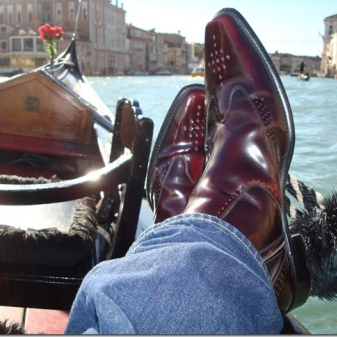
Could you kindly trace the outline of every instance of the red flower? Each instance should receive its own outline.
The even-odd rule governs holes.
[[[62,37],[64,33],[61,27],[57,26],[55,26],[54,29],[56,33],[56,34],[58,37]]]
[[[56,40],[60,40],[63,36],[64,33],[61,27],[57,26],[53,27],[50,26],[50,24],[46,24],[44,25],[39,27],[39,30],[40,34],[38,38],[42,40],[49,40],[47,39]]]
[[[57,26],[53,27],[49,24],[45,24],[45,25],[39,27],[39,32],[40,34],[38,38],[46,42],[46,51],[52,56],[56,55],[57,53],[57,43],[56,41],[62,40],[62,38],[64,33],[61,27]]]

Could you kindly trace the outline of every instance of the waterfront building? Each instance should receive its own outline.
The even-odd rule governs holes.
[[[329,46],[328,44],[327,51],[327,55],[329,55],[327,65],[326,76],[328,77],[332,77],[336,79],[337,79],[337,32],[336,32],[331,35],[331,38]]]
[[[148,36],[147,31],[140,28],[136,27],[131,24],[127,24],[127,34],[126,38],[127,48],[126,46],[127,52],[125,74],[139,75],[147,73],[147,54]]]
[[[155,33],[155,29],[153,29],[147,32],[148,41],[147,44],[147,58],[146,69],[147,73],[152,74],[167,74],[168,72],[166,64],[167,56],[167,52],[168,44],[164,40],[164,36],[156,32]]]
[[[0,7],[0,74],[11,74],[32,69],[41,65],[46,62],[47,55],[44,50],[44,45],[42,41],[36,38],[38,37],[37,30],[33,23],[37,21],[37,15],[34,15],[33,8],[33,4],[30,3],[28,7],[26,1],[20,0],[15,2],[0,0]]]
[[[82,0],[82,4],[77,29],[77,44],[78,58],[83,72],[87,75],[116,75],[149,73],[149,74],[169,72],[183,74],[188,73],[188,65],[193,57],[190,46],[186,43],[185,38],[179,34],[156,33],[155,29],[148,31],[125,22],[125,11],[122,4],[118,6],[118,0],[113,4],[111,0]],[[68,45],[76,28],[75,26],[78,4],[78,0],[0,0],[0,73],[9,74],[33,69],[47,62],[49,55],[44,51],[44,42],[38,39],[39,34],[38,29],[41,25],[48,23],[62,27],[64,31],[64,39],[58,43],[58,52],[63,51]]]
[[[322,36],[323,42],[323,47],[321,67],[322,72],[328,77],[336,77],[337,71],[336,72],[337,62],[337,14],[324,18],[324,35]]]
[[[163,37],[166,44],[167,42],[167,54],[166,63],[168,71],[172,73],[179,74],[189,74],[188,67],[190,54],[189,53],[189,48],[184,36],[180,35],[180,31],[178,34],[160,33]]]
[[[272,60],[277,71],[281,74],[300,74],[300,66],[303,61],[305,64],[305,71],[309,72],[311,76],[317,76],[320,72],[321,63],[321,59],[318,55],[314,57],[302,55],[295,55],[287,53],[280,53],[276,52],[269,54]]]
[[[61,26],[65,32],[63,41],[59,42],[59,51],[64,50],[69,43],[75,30],[75,23],[77,12],[78,0],[0,0],[0,73],[12,73],[18,71],[28,71],[48,61],[48,54],[44,51],[43,42],[38,39],[39,33],[37,28],[46,23]],[[79,61],[85,74],[90,75],[112,74],[116,75],[124,73],[126,56],[126,36],[125,11],[122,4],[119,8],[117,0],[115,5],[108,0],[83,0],[79,16],[77,41]]]

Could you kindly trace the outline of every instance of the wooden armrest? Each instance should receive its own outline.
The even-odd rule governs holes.
[[[42,184],[23,184],[19,185],[5,184],[0,184],[0,203],[4,205],[23,205],[44,204],[79,199],[99,192],[107,189],[111,183],[116,185],[126,181],[130,171],[130,165],[132,154],[125,154],[103,168],[97,170],[85,176],[74,179],[59,182]]]

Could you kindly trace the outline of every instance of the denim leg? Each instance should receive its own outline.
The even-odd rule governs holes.
[[[245,236],[234,227],[218,218],[204,214],[183,214],[171,218],[152,226],[145,231],[132,246],[125,257],[100,263],[88,273],[83,282],[71,309],[69,320],[65,333],[70,334],[90,333],[113,334],[121,333],[152,334],[269,334],[280,333],[283,324],[281,314],[278,308],[276,298],[267,269],[260,255]]]

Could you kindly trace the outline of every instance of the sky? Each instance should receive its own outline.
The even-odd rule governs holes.
[[[295,55],[320,56],[323,50],[323,41],[321,36],[324,32],[324,18],[337,14],[337,0],[234,0],[230,1],[222,0],[118,0],[118,7],[123,3],[123,7],[126,12],[126,22],[143,29],[147,30],[155,28],[157,33],[179,33],[186,37],[186,41],[190,43],[204,43],[204,34],[205,26],[220,9],[227,7],[235,8],[243,15],[255,32],[269,54],[277,51],[281,53],[290,53]]]

